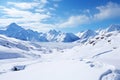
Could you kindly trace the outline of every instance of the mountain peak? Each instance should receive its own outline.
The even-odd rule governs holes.
[[[56,34],[60,32],[61,31],[57,31],[54,29],[50,30],[48,33],[52,34]]]
[[[84,32],[86,33],[93,32],[95,31],[89,29]]]
[[[7,26],[7,31],[16,31],[23,30],[23,28],[15,23],[12,23]]]
[[[83,33],[81,37],[82,38],[88,38],[92,36],[95,36],[96,34],[96,32],[92,30],[89,29],[84,32]]]
[[[119,31],[120,29],[120,24],[113,24],[111,25],[107,28],[107,32],[115,31]]]
[[[8,25],[7,28],[12,27],[12,28],[15,27],[21,27],[15,23],[12,23]]]
[[[11,23],[11,24],[8,25],[10,26],[19,26],[15,23]]]

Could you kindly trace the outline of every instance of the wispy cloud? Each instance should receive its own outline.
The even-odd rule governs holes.
[[[48,0],[34,0],[34,2],[37,2],[45,4],[48,3]]]
[[[9,2],[8,1],[7,6],[0,6],[0,13],[1,11],[0,19],[0,23],[2,27],[7,25],[13,22],[15,22],[21,25],[26,27],[24,28],[31,29],[38,31],[44,31],[48,30],[52,28],[64,28],[75,27],[80,26],[84,24],[92,23],[92,22],[104,20],[116,17],[120,17],[120,4],[110,2],[105,5],[99,6],[98,6],[94,9],[98,11],[98,12],[93,14],[93,13],[91,14],[92,11],[90,9],[82,10],[84,11],[80,14],[70,16],[66,19],[63,19],[63,17],[60,17],[60,13],[59,15],[52,13],[52,11],[54,12],[59,7],[60,7],[57,3],[62,0],[50,0],[56,3],[51,4],[53,5],[48,7],[45,6],[48,4],[50,4],[51,3],[47,0],[35,0],[32,2],[20,2],[22,3],[14,2]],[[50,23],[50,19],[54,21],[56,21],[51,23]],[[45,21],[47,22],[49,23],[45,23]],[[57,17],[55,16],[57,15]]]
[[[99,13],[97,13],[94,15],[94,19],[97,20],[102,20],[116,17],[120,17],[120,5],[116,3],[109,2],[107,5],[103,6],[96,7],[97,10],[99,10]]]
[[[38,6],[39,4],[40,3],[32,2],[28,2],[30,3],[26,2],[17,3],[15,2],[8,2],[8,5],[21,9],[31,9]]]
[[[88,9],[84,10],[83,13],[85,14],[79,15],[71,16],[65,21],[59,24],[59,27],[63,28],[80,26],[80,25],[92,23],[98,21],[109,19],[117,17],[120,17],[120,4],[109,2],[105,5],[104,5],[96,7],[96,8],[98,11],[99,12],[92,15],[90,12],[92,12]]]
[[[23,20],[23,22],[34,21],[39,21],[39,22],[43,20],[44,19],[50,18],[50,15],[46,14],[34,13],[33,13],[29,11],[25,11],[19,10],[15,8],[3,8],[2,10],[4,14],[5,19],[6,18],[8,18],[12,17],[13,19],[16,18],[14,19],[19,18],[21,21]],[[21,19],[22,19],[22,20],[21,20]]]
[[[0,23],[2,27],[7,25],[13,22],[15,22],[19,24],[20,25],[24,26],[25,28],[32,29],[38,31],[47,30],[51,28],[52,26],[52,24],[42,23],[44,21],[52,17],[50,12],[45,7],[44,9],[45,5],[49,2],[46,0],[36,0],[33,2],[20,2],[22,3],[14,2],[9,2],[6,4],[10,7],[2,6],[0,6],[0,11],[2,14],[0,19]]]
[[[84,24],[90,21],[88,16],[84,15],[79,15],[75,16],[71,16],[68,18],[69,19],[59,25],[59,27],[64,28],[69,27],[73,27]]]

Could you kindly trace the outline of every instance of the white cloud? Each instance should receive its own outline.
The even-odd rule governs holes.
[[[66,21],[60,24],[59,23],[59,27],[63,28],[68,27],[72,27],[84,24],[90,21],[89,17],[85,15],[76,15],[78,16],[74,16],[68,17],[70,18]]]
[[[84,10],[83,12],[84,14],[74,16],[70,16],[66,21],[58,24],[59,27],[62,28],[66,28],[78,26],[85,24],[87,24],[102,20],[110,19],[113,18],[120,17],[120,5],[116,3],[108,2],[107,5],[101,6],[96,7],[96,8],[99,12],[92,15],[91,14],[90,12],[92,12],[88,9]],[[85,15],[86,14],[88,15]]]
[[[44,7],[46,6],[44,5],[49,4],[48,0],[33,0],[36,2],[24,2],[20,3],[12,2],[8,2],[8,5],[10,5],[10,7],[0,6],[0,12],[3,14],[0,19],[0,23],[2,27],[7,25],[13,22],[15,22],[19,24],[20,25],[25,26],[26,29],[32,29],[38,31],[44,31],[48,30],[52,28],[64,28],[75,27],[85,24],[91,23],[96,21],[103,20],[115,17],[120,17],[120,5],[115,3],[109,2],[107,5],[101,6],[96,7],[96,9],[100,12],[91,15],[90,10],[88,9],[84,10],[83,13],[84,14],[73,15],[75,16],[69,16],[67,20],[63,22],[57,23],[50,23],[52,24],[42,23],[45,21],[49,21],[47,20],[51,18],[53,19],[55,17],[57,21],[55,22],[59,22],[61,19],[62,18],[58,19],[59,15],[58,16],[58,17],[53,16],[56,15],[50,12],[56,10],[57,10],[58,5],[57,3],[52,5],[52,8],[51,6],[47,8]],[[58,0],[51,0],[54,1],[60,1]],[[33,9],[33,11],[28,10],[30,9]]]
[[[32,2],[23,2],[19,3],[13,2],[8,2],[8,5],[16,7],[22,9],[31,9],[38,6],[39,4],[40,3]]]
[[[41,31],[45,32],[43,31],[47,31],[54,27],[52,24],[45,24],[38,22],[40,21],[36,22],[38,21],[33,22],[31,21],[32,22],[28,21],[29,22],[26,21],[25,23],[24,19],[8,19],[4,18],[6,19],[0,19],[0,22],[1,26],[0,24],[1,27],[5,27],[5,26],[9,25],[9,24],[14,22],[26,29],[31,29],[35,31],[41,32]]]
[[[52,24],[47,24],[36,22],[31,23],[33,22],[29,23],[24,23],[19,25],[26,27],[24,28],[27,29],[31,29],[35,31],[41,32],[42,31],[43,32],[48,31],[54,27]]]
[[[99,10],[99,13],[95,14],[94,17],[95,20],[102,20],[116,17],[120,17],[120,5],[116,3],[109,2],[107,5],[103,6],[96,7],[97,10]]]
[[[0,25],[1,23],[0,27],[3,27],[8,25],[13,22],[14,22],[22,26],[24,26],[24,28],[28,29],[32,29],[38,31],[45,31],[54,27],[54,24],[50,23],[52,24],[45,23],[45,21],[46,21],[50,18],[52,18],[53,14],[51,14],[51,11],[56,10],[54,6],[54,3],[52,6],[48,7],[46,7],[46,4],[49,4],[48,0],[34,0],[31,2],[7,2],[7,4],[6,4],[7,6],[3,5],[5,6],[0,6],[0,11],[2,14],[1,16],[0,14],[1,19],[0,17]]]
[[[59,24],[58,24],[60,28],[73,27],[78,26],[84,24],[86,24],[98,21],[103,20],[109,19],[113,18],[120,17],[120,5],[116,3],[108,2],[107,5],[101,6],[96,7],[96,8],[99,12],[92,15],[91,14],[90,12],[92,12],[88,9],[84,10],[83,13],[85,14],[81,15],[71,16],[68,18],[69,19],[64,22]],[[83,15],[86,14],[88,15]]]
[[[28,20],[39,21],[37,20],[41,21],[43,19],[51,18],[50,17],[50,15],[37,13],[33,13],[29,11],[25,11],[19,10],[15,8],[5,8],[3,10],[4,12],[4,16],[6,16],[6,18],[9,17],[17,17],[21,19],[22,18],[26,19],[24,20]]]
[[[49,10],[54,11],[57,9],[50,7]]]
[[[41,2],[45,4],[49,2],[46,0],[41,0]]]
[[[44,23],[43,25],[42,21],[47,20],[49,18],[51,18],[51,14],[48,12],[44,13],[32,12],[28,10],[22,10],[12,7],[13,8],[9,8],[2,6],[0,6],[0,10],[4,15],[3,14],[1,18],[0,19],[0,23],[1,25],[0,26],[2,27],[7,25],[13,22],[15,22],[21,25],[28,26],[29,26],[29,29],[32,29],[38,31],[46,30],[52,26],[50,24],[46,24]]]
[[[33,0],[38,3],[43,3],[41,4],[45,5],[50,2],[47,1],[49,0]]]

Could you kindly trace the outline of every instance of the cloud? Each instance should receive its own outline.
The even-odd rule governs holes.
[[[40,3],[32,2],[23,2],[19,3],[13,2],[8,2],[8,5],[21,9],[31,9],[38,6],[39,4]]]
[[[52,26],[50,24],[42,23],[42,21],[46,20],[48,19],[51,18],[51,13],[45,9],[43,8],[38,9],[39,8],[39,5],[33,5],[33,3],[30,3],[30,4],[28,3],[29,5],[26,6],[26,7],[28,6],[29,8],[25,8],[23,7],[21,9],[19,8],[18,7],[20,7],[20,5],[27,4],[27,3],[21,3],[21,4],[17,5],[18,3],[15,3],[15,2],[10,2],[8,3],[9,6],[10,4],[14,4],[14,6],[11,6],[11,7],[0,6],[0,11],[2,14],[1,18],[0,18],[0,24],[1,24],[1,27],[5,26],[13,22],[15,22],[18,23],[19,25],[22,25],[25,26],[25,28],[28,28],[28,27],[26,27],[26,26],[29,26],[29,29],[32,29],[37,31],[45,30],[46,29],[46,30]],[[38,8],[35,8],[34,12],[27,9],[34,8],[34,7],[38,7]],[[39,11],[37,12],[37,9],[39,10],[41,9],[41,10],[44,10],[41,12]],[[26,9],[25,11],[24,9]],[[17,6],[16,6],[17,5]],[[16,6],[16,7],[15,6]],[[16,8],[17,7],[17,8]],[[25,25],[26,24],[26,25]],[[47,28],[46,28],[47,27]]]
[[[3,18],[5,19],[0,19],[0,22],[1,26],[0,24],[1,27],[5,27],[5,26],[9,25],[9,24],[14,22],[26,29],[29,29],[40,32],[42,31],[44,31],[42,32],[47,31],[53,28],[54,26],[51,24],[47,24],[41,23],[38,21],[33,22],[35,21],[24,21],[24,19],[15,19],[11,18],[9,19]]]
[[[52,24],[48,23],[45,23],[45,21],[49,20],[53,16],[51,12],[49,12],[55,10],[54,5],[55,4],[50,5],[52,6],[46,7],[46,4],[49,4],[49,1],[47,0],[34,0],[30,2],[7,2],[7,4],[6,5],[0,6],[0,13],[1,11],[0,20],[0,25],[1,23],[0,27],[4,27],[14,22],[22,26],[27,29],[31,29],[37,31],[46,31],[54,27],[54,24],[50,23]]]
[[[116,3],[109,2],[105,5],[96,7],[96,8],[98,11],[99,12],[92,15],[91,14],[90,12],[92,12],[88,9],[84,10],[83,12],[84,14],[74,16],[70,16],[65,22],[61,23],[58,24],[60,28],[66,28],[78,26],[85,24],[93,23],[94,22],[103,20],[110,19],[118,17],[120,17],[120,5]]]
[[[76,15],[78,16],[73,16],[69,17],[69,19],[68,20],[64,22],[59,24],[59,27],[64,28],[68,27],[72,27],[84,24],[90,21],[90,18],[88,16],[84,15]]]
[[[29,11],[17,10],[19,9],[13,8],[5,8],[3,9],[4,15],[7,19],[7,17],[11,17],[15,18],[13,17],[17,18],[16,17],[21,19],[22,18],[23,18],[28,21],[33,20],[34,21],[38,21],[39,20],[40,21],[44,19],[50,18],[50,15],[37,13],[33,13]]]
[[[7,7],[3,6],[0,6],[0,13],[1,11],[0,19],[0,23],[2,27],[7,25],[13,22],[15,22],[22,26],[23,26],[27,29],[32,29],[38,31],[46,31],[52,28],[63,28],[76,27],[80,26],[84,24],[88,24],[97,21],[104,20],[117,17],[120,17],[120,6],[119,4],[110,2],[105,5],[99,6],[94,9],[98,11],[98,13],[91,14],[92,11],[90,9],[82,10],[84,11],[80,14],[70,16],[65,20],[61,17],[55,13],[52,13],[52,11],[55,12],[59,6],[58,6],[57,2],[62,1],[60,0],[50,0],[55,2],[51,5],[49,1],[47,0],[35,0],[32,2],[23,2],[19,3],[15,2],[8,2],[7,5],[8,5]],[[49,6],[46,6],[46,4],[49,4]],[[44,23],[47,22],[49,23]],[[61,21],[63,22],[60,22]],[[51,22],[53,23],[50,23]]]
[[[0,13],[1,11],[0,18],[0,25],[1,23],[0,27],[5,27],[6,25],[10,25],[9,24],[14,22],[22,26],[27,29],[30,29],[38,31],[46,31],[52,28],[55,28],[53,23],[48,23],[46,22],[52,18],[53,20],[53,15],[55,15],[51,12],[54,11],[55,11],[57,7],[53,4],[51,5],[49,1],[47,0],[34,0],[30,2],[7,2],[7,4],[0,6]],[[46,5],[49,4],[49,7]],[[57,3],[56,4],[57,6]]]
[[[26,27],[24,28],[27,29],[31,29],[35,31],[41,32],[42,31],[43,32],[48,31],[54,27],[52,24],[47,24],[36,22],[31,23],[33,22],[29,23],[24,23],[19,25]],[[30,26],[31,26],[31,27],[30,28]]]
[[[49,2],[46,0],[40,0],[41,2],[45,4]]]
[[[37,3],[42,3],[40,4],[45,5],[50,2],[47,0],[33,0]]]
[[[107,5],[103,6],[96,7],[97,10],[99,10],[99,13],[96,13],[94,16],[94,20],[101,20],[113,18],[118,17],[120,17],[120,5],[116,3],[109,2]]]

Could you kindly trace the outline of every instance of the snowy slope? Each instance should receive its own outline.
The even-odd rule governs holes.
[[[120,79],[120,73],[119,72],[120,71],[120,65],[119,62],[120,62],[119,56],[120,57],[119,51],[120,52],[120,34],[119,31],[114,31],[114,32],[105,33],[104,35],[97,35],[97,36],[95,36],[95,38],[91,39],[83,45],[75,46],[75,47],[73,47],[72,49],[66,49],[61,52],[56,51],[53,54],[50,54],[50,55],[44,55],[41,57],[42,58],[42,60],[47,60],[47,61],[51,61],[52,63],[53,61],[61,61],[62,60],[62,61],[65,61],[68,60],[69,61],[69,60],[73,60],[73,61],[82,61],[80,62],[81,65],[79,65],[83,67],[83,65],[87,65],[87,66],[91,67],[89,70],[88,67],[87,68],[81,68],[83,71],[82,73],[84,74],[84,70],[88,69],[89,71],[85,71],[86,73],[85,74],[87,74],[88,77],[86,78],[86,77],[78,77],[78,79],[75,80],[79,80],[79,79],[88,80],[90,77],[94,77],[93,79],[90,80],[119,80]],[[93,74],[92,73],[90,77],[88,75],[90,75],[90,74],[87,74],[87,73],[89,73],[89,72],[92,67],[93,70],[95,70],[95,74],[94,73]],[[95,78],[95,75],[99,75],[97,78]],[[104,68],[105,70],[100,70],[100,69]],[[98,74],[99,73],[99,70],[100,70],[100,74]],[[64,65],[60,64],[61,65],[64,66]],[[73,68],[69,66],[70,68]],[[107,67],[106,69],[105,67]],[[82,64],[81,63],[82,62]],[[79,76],[81,76],[79,75]],[[54,63],[53,63],[54,64]],[[97,71],[98,70],[98,71]],[[94,72],[94,71],[93,72]],[[79,73],[80,74],[80,73]],[[85,75],[84,75],[85,76]],[[46,79],[45,80],[46,80]]]
[[[88,41],[83,45],[78,45],[70,49],[64,49],[61,51],[59,51],[56,49],[53,50],[52,54],[41,54],[40,62],[35,63],[37,64],[32,63],[32,65],[28,65],[24,70],[16,72],[8,71],[10,72],[0,75],[0,79],[3,80],[10,80],[8,79],[17,80],[26,79],[31,80],[35,79],[36,80],[41,80],[39,79],[46,80],[68,80],[74,80],[72,79],[78,80],[82,79],[83,80],[90,80],[88,79],[95,80],[119,80],[120,76],[119,70],[120,68],[119,62],[120,60],[119,58],[120,54],[119,55],[120,49],[120,33],[118,31],[106,33],[103,35],[98,35],[94,37],[96,38],[91,39]],[[17,65],[19,64],[21,63],[17,63]],[[38,51],[37,53],[39,53]],[[29,74],[29,78],[28,76]]]
[[[68,44],[60,43],[49,43],[27,42],[6,37],[1,35],[0,37],[0,41],[2,41],[0,45],[1,46],[0,51],[1,52],[3,51],[8,53],[9,51],[19,54],[16,58],[13,57],[11,58],[14,58],[13,63],[9,63],[9,60],[4,59],[0,60],[0,80],[25,80],[25,79],[32,80],[79,80],[120,80],[120,63],[119,65],[120,59],[120,35],[120,31],[115,29],[115,30],[109,32],[105,32],[101,34],[96,35],[92,38],[89,38],[84,44],[72,43],[66,43]],[[15,66],[13,65],[21,65],[21,64],[26,66],[25,70],[17,71],[12,71],[11,68]],[[16,44],[21,45],[27,47],[27,49],[23,49],[15,46],[13,46],[13,44],[16,45]],[[22,63],[17,61],[21,61],[21,59],[16,59],[19,58],[17,57],[22,58]],[[6,44],[6,42],[10,44],[11,45]],[[84,36],[85,38],[88,36]],[[20,43],[22,44],[17,44]],[[40,55],[39,57],[37,56]],[[4,65],[2,64],[5,63]],[[4,46],[3,44],[4,42]]]
[[[86,64],[83,63],[79,61],[75,61],[71,60],[73,61],[58,61],[48,62],[44,62],[32,65],[27,67],[24,71],[12,72],[0,75],[0,79],[3,80],[10,80],[8,79],[17,80],[22,80],[20,79],[25,80],[25,79],[28,80],[82,80],[80,79],[87,80],[89,79],[94,80],[98,80],[101,73],[105,70],[109,68],[110,67],[98,68],[94,68],[94,69],[90,67]]]
[[[37,52],[42,53],[45,54],[43,53],[47,53],[51,50],[44,47],[41,47],[39,44],[35,43],[33,44],[32,42],[28,42],[20,40],[19,40],[12,38],[7,37],[3,35],[0,35],[0,60],[2,60],[6,59],[4,60],[11,59],[24,58],[29,60],[30,59],[35,59],[39,57],[41,55],[39,54],[34,53]]]

